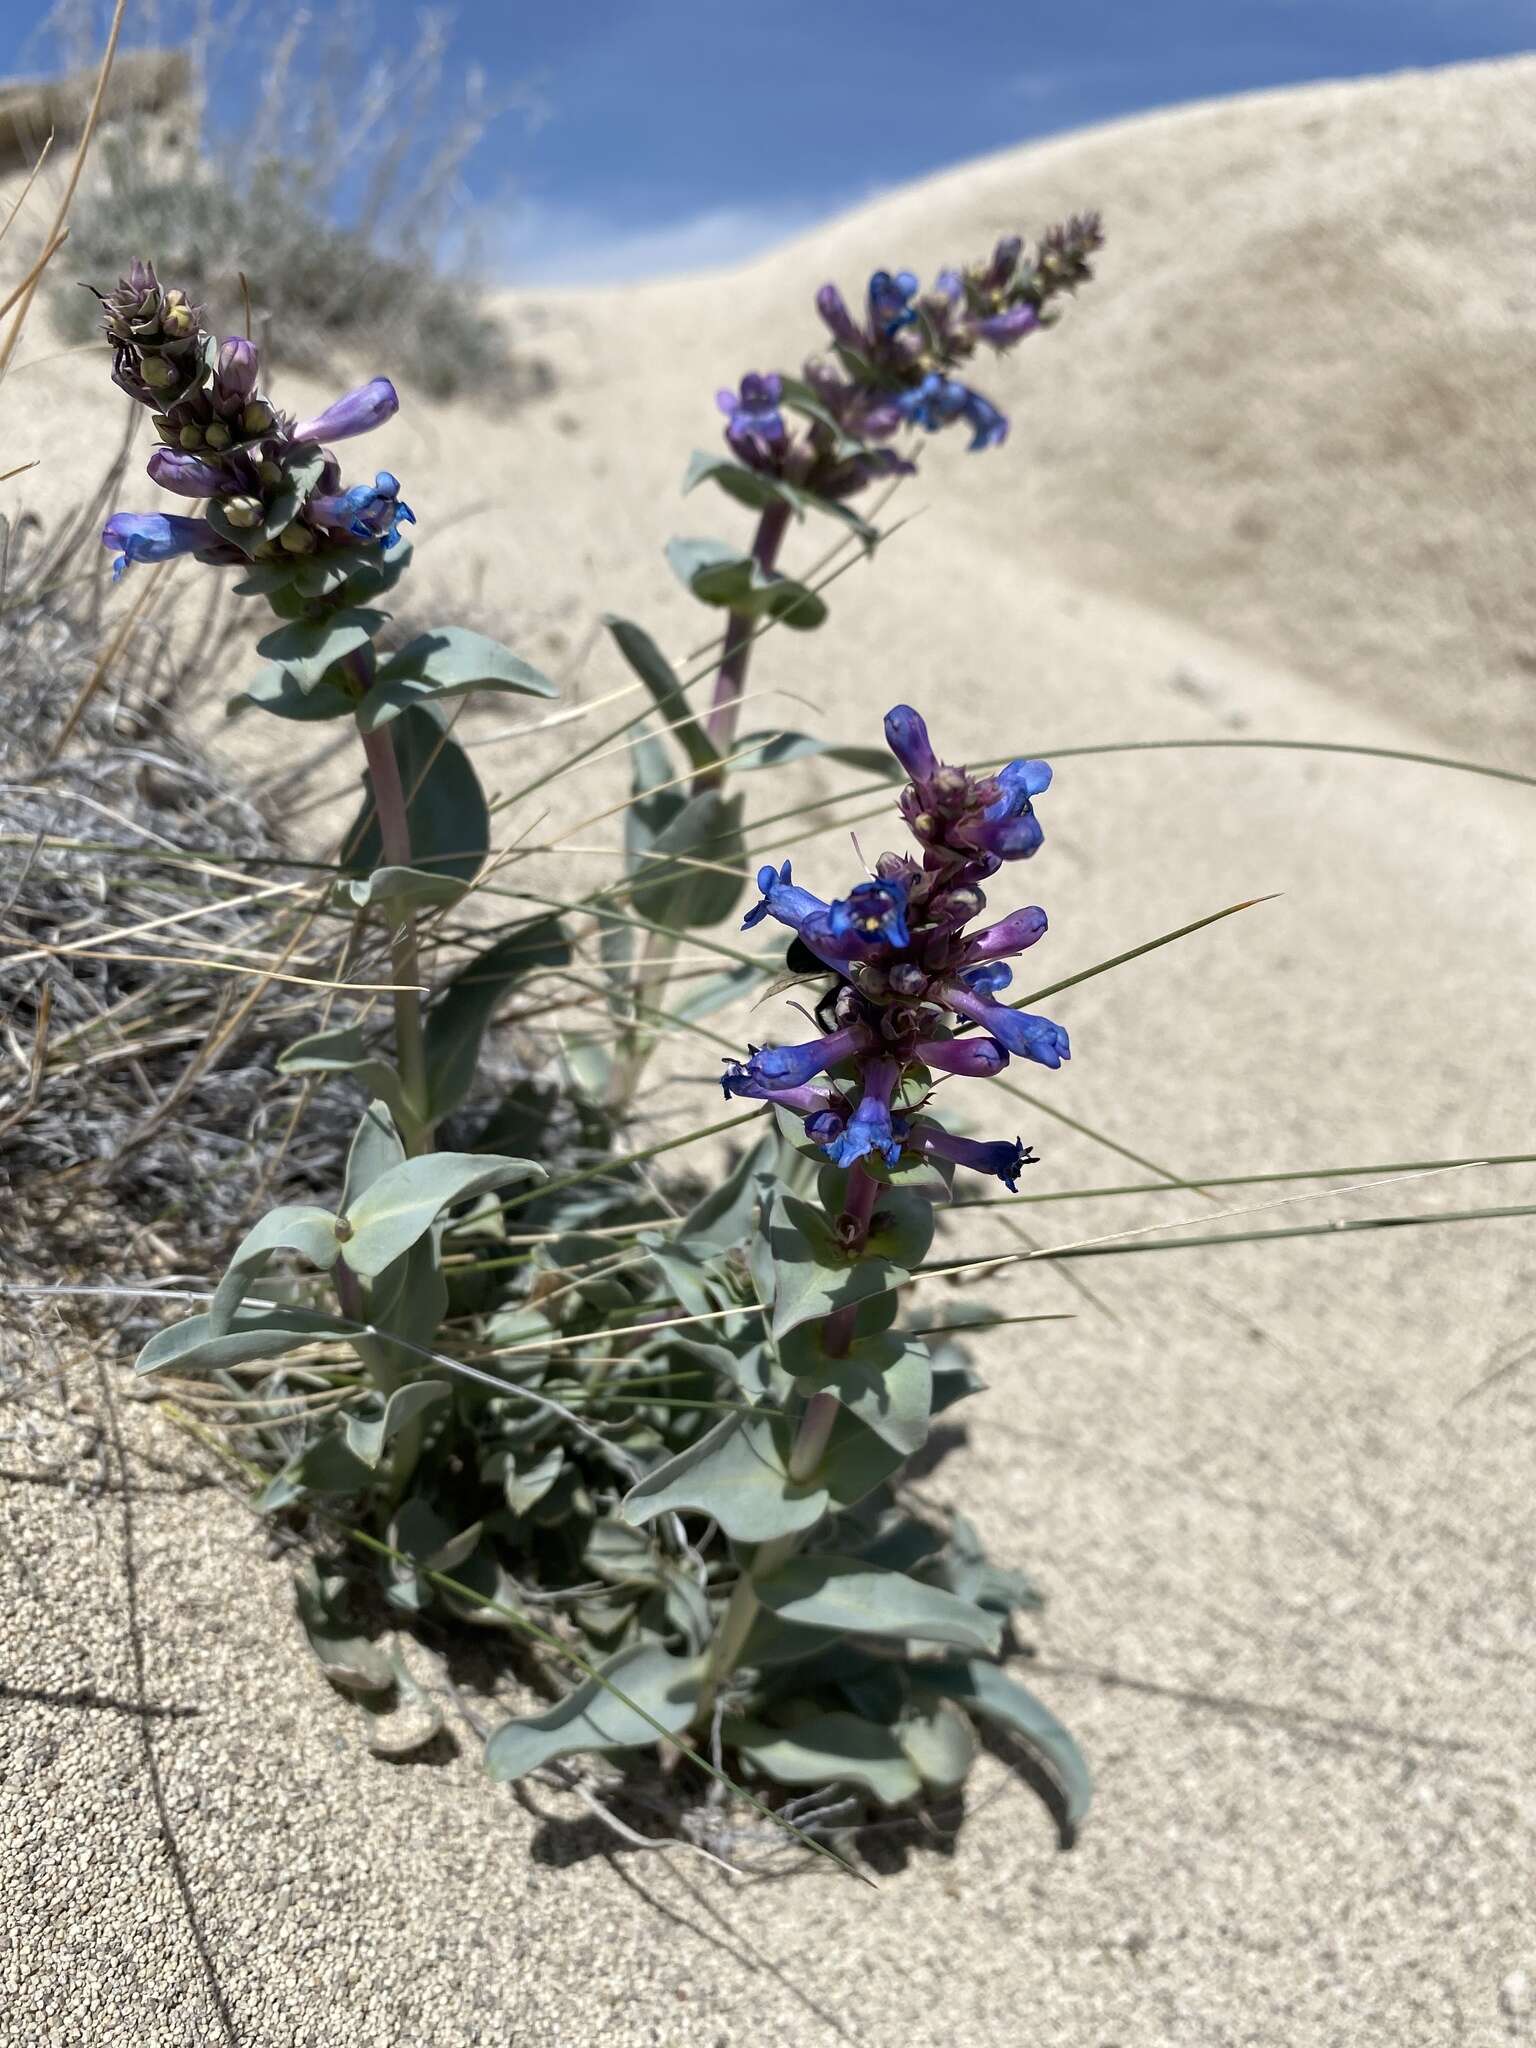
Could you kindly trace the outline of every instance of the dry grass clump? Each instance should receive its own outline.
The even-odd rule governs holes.
[[[101,634],[102,567],[90,559],[100,507],[92,504],[50,538],[29,522],[0,537],[0,821],[0,1177],[8,1191],[12,1222],[0,1251],[13,1279],[65,1282],[185,1266],[201,1273],[238,1232],[254,1199],[249,1151],[260,1142],[267,1199],[318,1189],[332,1181],[348,1135],[349,1112],[322,1091],[291,1136],[288,1129],[300,1084],[275,1073],[278,1052],[322,1017],[324,990],[273,978],[296,931],[292,869],[280,840],[253,800],[216,770],[171,719],[171,708],[225,637],[228,619],[212,608],[180,643],[155,623],[152,601],[135,608],[109,642]]]

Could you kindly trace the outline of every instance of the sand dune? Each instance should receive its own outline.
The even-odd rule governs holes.
[[[927,1483],[1047,1587],[1037,1685],[1083,1735],[1101,1788],[1084,1841],[1063,1858],[1033,1797],[989,1763],[954,1851],[918,1851],[874,1893],[819,1879],[740,1890],[674,1859],[602,1858],[579,1827],[538,1822],[478,1779],[472,1747],[449,1769],[391,1768],[364,1758],[286,1621],[287,1578],[235,1504],[178,1489],[197,1464],[178,1439],[134,1418],[132,1441],[170,1465],[133,1498],[137,1620],[128,1612],[123,1498],[17,1483],[4,1495],[6,1683],[20,1690],[0,1798],[19,1803],[17,2041],[491,2044],[1012,2044],[1445,2048],[1529,2039],[1533,2018],[1531,1371],[1458,1402],[1531,1348],[1536,1272],[1528,1220],[1093,1263],[1094,1306],[1040,1267],[1009,1283],[1009,1306],[1076,1311],[1049,1339],[993,1344],[969,1444]],[[537,658],[571,661],[577,695],[619,680],[606,651],[581,652],[597,609],[633,611],[679,649],[701,634],[657,553],[669,533],[738,530],[728,505],[675,498],[687,447],[712,435],[714,386],[802,350],[817,282],[981,248],[1000,229],[1099,204],[1111,230],[1099,284],[992,381],[1016,419],[1000,456],[937,447],[910,499],[923,516],[837,587],[830,626],[760,658],[761,711],[861,741],[896,696],[927,705],[954,754],[1163,736],[1340,739],[1536,765],[1536,633],[1524,547],[1534,413],[1515,388],[1536,311],[1530,147],[1536,59],[1225,101],[1034,145],[927,180],[727,277],[515,300],[563,371],[553,398],[510,419],[409,407],[377,445],[421,511],[422,610],[466,593]],[[1297,755],[1198,752],[1062,762],[1030,887],[1052,911],[1052,979],[1235,898],[1278,889],[1280,901],[1055,1000],[1078,1057],[1032,1092],[1161,1164],[1189,1175],[1520,1151],[1530,1143],[1536,791],[1421,768]],[[1259,1224],[1533,1200],[1536,1173],[1486,1170],[1263,1216]],[[27,371],[60,466],[113,431],[98,371],[77,358]],[[1193,1233],[1263,1192],[1033,1213],[1028,1227],[1052,1244],[1174,1215]],[[1042,1189],[1133,1178],[1123,1160],[1039,1116]],[[87,1473],[63,1427],[16,1450],[40,1476]],[[138,1626],[155,1717],[80,1709],[71,1698],[133,1699]],[[838,882],[848,857],[835,836],[796,850],[808,881]],[[554,830],[611,789],[557,783]],[[527,747],[486,747],[487,778],[528,775]],[[144,1777],[144,1727],[165,1786],[163,1823]],[[677,1071],[666,1101],[685,1115],[701,1077]],[[240,726],[232,742],[259,768],[273,742]]]

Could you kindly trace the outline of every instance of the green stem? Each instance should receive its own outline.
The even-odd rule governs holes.
[[[392,973],[397,985],[393,997],[397,1059],[411,1128],[401,1134],[409,1153],[429,1152],[432,1146],[420,988],[421,977],[414,912],[404,912],[393,925],[391,937]],[[410,867],[412,855],[407,806],[397,758],[387,727],[361,732],[386,866]]]

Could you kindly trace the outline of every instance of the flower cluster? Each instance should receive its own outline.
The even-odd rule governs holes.
[[[216,341],[183,290],[161,287],[152,264],[137,262],[111,293],[99,295],[117,384],[152,411],[160,440],[147,465],[150,477],[165,490],[209,503],[209,517],[115,513],[103,529],[103,543],[115,551],[114,580],[133,562],[162,561],[188,552],[207,562],[282,561],[396,541],[400,524],[414,519],[392,474],[380,471],[371,483],[343,489],[340,468],[327,445],[374,429],[395,414],[399,400],[389,380],[378,378],[344,396],[313,419],[297,422],[279,412],[259,390],[260,354],[247,338]]]
[[[957,374],[983,344],[1001,353],[1055,319],[1049,302],[1092,277],[1090,258],[1104,241],[1098,214],[1085,214],[1050,230],[1029,258],[1020,237],[1000,239],[990,259],[961,271],[945,269],[926,293],[913,272],[874,272],[860,319],[831,282],[819,290],[815,305],[831,337],[832,357],[808,362],[802,387],[776,374],[745,375],[738,390],[717,393],[728,445],[744,464],[826,497],[844,498],[880,475],[903,473],[914,466],[887,443],[905,426],[935,432],[958,420],[968,425],[972,450],[996,447],[1007,437],[1009,420],[991,401]],[[785,402],[806,414],[804,431],[792,436],[782,413]]]
[[[1032,800],[1050,786],[1051,770],[1041,760],[1015,760],[990,777],[939,762],[919,713],[899,705],[885,718],[886,741],[909,777],[898,803],[922,855],[882,853],[872,876],[841,899],[828,903],[792,881],[790,862],[758,872],[759,901],[744,919],[744,930],[769,917],[788,927],[811,956],[838,977],[817,1015],[830,1019],[822,1036],[803,1044],[752,1050],[746,1062],[730,1062],[722,1078],[726,1094],[770,1101],[802,1117],[807,1136],[844,1168],[864,1159],[936,1158],[997,1175],[1011,1188],[1033,1156],[1018,1140],[978,1143],[951,1134],[924,1112],[930,1075],[993,1077],[1016,1056],[1056,1069],[1071,1056],[1066,1031],[1049,1019],[1017,1010],[995,999],[1013,978],[1007,960],[1034,945],[1048,928],[1044,910],[1032,906],[972,929],[987,905],[981,885],[1007,861],[1029,858],[1043,841]]]

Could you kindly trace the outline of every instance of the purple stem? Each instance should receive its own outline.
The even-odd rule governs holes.
[[[393,979],[398,985],[393,994],[396,1046],[403,1093],[414,1127],[400,1134],[412,1155],[432,1150],[420,993],[420,970],[414,913],[405,913],[392,927],[391,951]],[[361,733],[378,821],[384,865],[410,867],[411,847],[406,798],[388,726]]]
[[[725,649],[716,680],[712,705],[706,725],[706,735],[721,756],[729,752],[733,739],[753,643],[756,622],[751,615],[732,611],[728,618]],[[751,551],[754,561],[765,571],[774,566],[789,523],[790,507],[776,502],[762,510]],[[723,778],[719,770],[705,769],[695,777],[694,791],[717,785]]]

